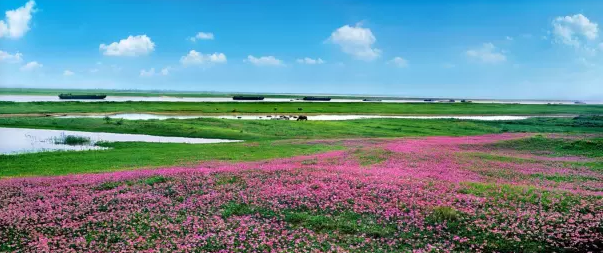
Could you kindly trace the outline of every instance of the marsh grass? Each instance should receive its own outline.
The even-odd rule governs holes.
[[[56,144],[75,145],[84,145],[92,143],[89,137],[70,135],[62,135],[62,136],[54,138],[54,143]]]

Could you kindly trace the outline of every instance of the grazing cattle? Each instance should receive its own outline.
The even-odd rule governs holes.
[[[307,122],[308,118],[307,116],[300,115],[297,119],[297,121],[301,121],[306,120]]]

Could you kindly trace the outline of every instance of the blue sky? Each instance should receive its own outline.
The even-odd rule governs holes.
[[[603,99],[603,38],[598,24],[603,21],[603,1],[538,1],[402,1],[143,1],[129,1],[1,0],[0,9],[0,87],[152,89],[215,91],[314,93],[365,94],[441,97],[570,99]]]

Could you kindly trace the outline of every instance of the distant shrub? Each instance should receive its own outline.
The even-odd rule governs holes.
[[[457,210],[452,207],[448,206],[438,206],[433,209],[432,218],[436,221],[455,221],[459,219],[460,218],[460,214]]]
[[[123,119],[119,119],[116,123],[116,125],[121,125],[125,122],[124,121]]]
[[[241,183],[242,184],[246,183],[245,182],[241,177],[237,176],[221,175],[217,175],[216,178],[215,184],[218,185],[237,184]]]
[[[100,185],[94,188],[97,190],[102,191],[106,190],[110,190],[114,189],[118,187],[122,184],[122,182],[116,181],[108,181],[110,182],[105,182]]]
[[[58,138],[55,138],[54,143],[56,144],[75,145],[82,145],[91,143],[90,138],[81,136],[69,135],[65,135],[67,136],[62,136]]]
[[[106,116],[102,119],[108,124],[109,124],[111,120],[112,119],[108,116]]]
[[[148,185],[152,186],[159,183],[163,183],[168,181],[168,178],[161,176],[152,176],[154,177],[150,177],[143,180],[144,183]]]

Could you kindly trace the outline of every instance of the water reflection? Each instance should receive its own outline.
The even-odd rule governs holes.
[[[135,134],[120,134],[110,133],[90,132],[55,130],[35,129],[13,128],[0,128],[0,154],[13,154],[65,150],[70,150],[75,151],[107,149],[94,144],[100,141],[113,142],[147,142],[170,143],[183,143],[200,144],[207,143],[238,142],[235,140],[211,139],[197,138],[173,137],[156,136]],[[68,145],[55,143],[56,138],[62,136],[68,135],[86,137],[90,139],[90,143],[82,145]]]

